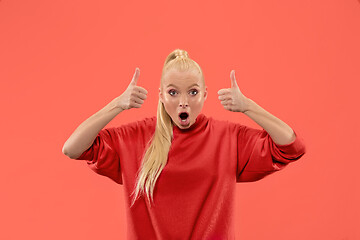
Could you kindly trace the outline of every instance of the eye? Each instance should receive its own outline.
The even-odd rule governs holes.
[[[172,96],[174,96],[176,93],[176,91],[174,90],[170,90],[168,93]]]
[[[199,92],[195,89],[194,89],[190,91],[190,92],[191,95],[195,95]]]

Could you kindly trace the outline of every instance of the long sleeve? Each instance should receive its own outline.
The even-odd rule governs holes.
[[[303,139],[299,137],[295,131],[294,131],[296,138],[292,143],[284,145],[279,145],[275,143],[267,132],[263,129],[261,130],[248,127],[243,125],[239,125],[237,131],[238,136],[237,151],[237,182],[250,182],[259,180],[270,174],[282,169],[290,163],[296,161],[304,155],[306,151],[305,145]]]
[[[123,185],[121,170],[119,155],[117,151],[118,141],[116,129],[115,127],[103,129],[99,132],[92,145],[79,156],[76,160],[85,160],[90,168],[95,172],[101,175],[108,177],[117,183]]]

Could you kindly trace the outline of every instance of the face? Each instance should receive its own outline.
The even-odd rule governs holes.
[[[179,128],[184,129],[188,128],[195,123],[196,118],[200,113],[207,96],[207,87],[205,86],[200,73],[196,71],[190,71],[180,72],[174,69],[173,69],[166,72],[163,77],[163,81],[159,91],[159,96],[160,100],[164,105],[166,111],[170,116],[172,120]]]

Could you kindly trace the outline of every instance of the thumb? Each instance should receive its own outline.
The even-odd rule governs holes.
[[[230,74],[231,82],[231,87],[238,87],[235,76],[235,70],[232,70]]]
[[[135,86],[137,83],[140,73],[140,72],[139,68],[136,68],[135,72],[131,81],[130,84],[131,85]]]

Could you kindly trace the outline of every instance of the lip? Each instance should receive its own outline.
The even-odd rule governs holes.
[[[188,126],[190,123],[190,114],[186,111],[182,111],[178,113],[178,119],[181,126]],[[185,122],[181,120],[183,119],[180,118],[180,114],[183,113],[187,113],[188,115],[188,116]]]
[[[187,113],[188,115],[190,114],[186,111],[182,111],[177,114],[180,115],[182,113]]]
[[[186,113],[188,115],[188,119],[190,116],[189,112],[185,111],[182,111],[178,113],[178,117],[180,118],[180,116],[182,113]]]

